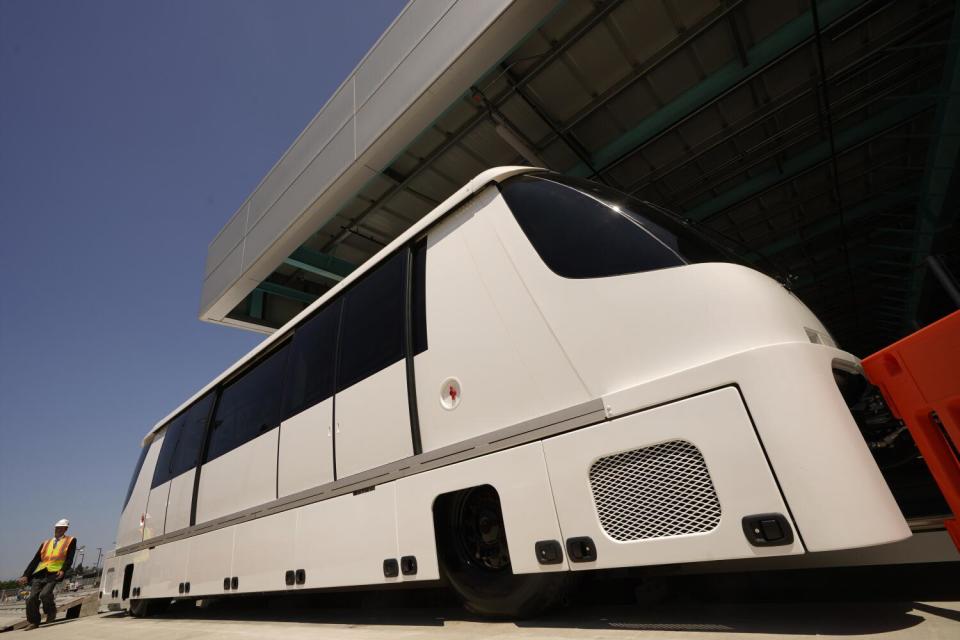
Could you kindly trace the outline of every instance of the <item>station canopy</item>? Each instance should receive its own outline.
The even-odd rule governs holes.
[[[596,180],[662,206],[742,245],[744,260],[765,271],[785,274],[793,291],[817,313],[844,347],[863,356],[951,310],[949,294],[937,274],[959,273],[957,156],[960,149],[960,18],[952,1],[828,0],[794,2],[679,0],[412,0],[209,246],[200,318],[265,331],[279,327],[479,172],[498,165],[529,164]]]

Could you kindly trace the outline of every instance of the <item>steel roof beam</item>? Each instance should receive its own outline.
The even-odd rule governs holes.
[[[248,305],[248,315],[252,318],[259,320],[263,320],[265,291],[255,289],[250,295]]]
[[[324,245],[324,251],[330,251],[348,237],[362,222],[369,215],[375,211],[390,198],[407,187],[415,178],[432,165],[433,161],[460,142],[476,125],[485,119],[487,115],[485,111],[479,111],[453,133],[446,135],[446,140],[422,159],[419,164],[398,182],[394,179],[395,184],[378,200],[370,203],[368,207],[354,217],[348,224],[343,226],[341,231]]]
[[[299,247],[289,257],[284,260],[284,264],[312,273],[334,282],[339,282],[356,268],[356,265],[330,255],[303,247]]]
[[[944,266],[940,257],[935,255],[929,255],[926,260],[929,269],[940,284],[946,291],[948,296],[956,307],[960,308],[960,286],[948,269]]]
[[[559,129],[557,124],[550,115],[544,106],[529,93],[524,86],[520,84],[511,72],[508,66],[502,63],[504,77],[530,109],[543,121],[554,134],[558,136],[577,157],[580,161],[587,165],[591,172],[590,177],[606,184],[606,180],[598,173],[593,165],[588,152],[572,135]],[[548,168],[544,162],[541,166]],[[497,110],[500,115],[505,118],[502,113]]]
[[[798,279],[792,286],[797,289],[809,287],[820,284],[824,281],[832,278],[838,275],[847,274],[849,269],[845,263],[839,266],[822,273],[807,277]],[[862,267],[875,264],[874,256],[870,255],[861,255],[851,263],[851,267],[855,270]]]
[[[769,244],[757,250],[760,254],[769,257],[804,243],[815,237],[836,229],[840,224],[839,216],[831,215],[801,230],[797,233],[791,236]],[[849,223],[862,219],[912,200],[916,197],[918,193],[902,193],[892,196],[883,196],[866,201],[845,212],[845,220]]]
[[[785,162],[780,158],[789,147],[806,138],[817,134],[820,128],[817,124],[818,117],[814,116],[799,121],[789,127],[779,130],[776,135],[756,145],[741,155],[735,156],[687,184],[680,187],[675,191],[684,195],[671,197],[676,207],[682,211],[685,202],[695,201],[706,193],[712,193],[717,185],[734,176],[749,172],[752,168],[766,164],[772,159],[777,159],[776,172],[784,173]],[[865,104],[857,104],[839,114],[837,119],[844,119],[871,106],[869,102]],[[765,151],[758,151],[772,140],[782,143],[775,148]],[[782,138],[792,133],[791,129],[799,129],[800,133],[793,139],[783,142]],[[830,186],[824,194],[833,196],[834,187]],[[828,154],[823,163],[831,162],[832,154]],[[698,189],[694,187],[703,183],[707,186]],[[815,125],[804,130],[802,126],[810,124]],[[880,96],[874,96],[875,101]],[[932,96],[926,100],[933,100]]]
[[[271,282],[264,281],[259,284],[254,291],[259,291],[293,300],[307,304],[314,302],[320,296],[303,291]]]
[[[801,89],[780,99],[767,103],[749,116],[732,123],[729,127],[722,130],[696,147],[691,154],[682,156],[673,162],[656,169],[628,188],[631,193],[635,193],[691,163],[726,142],[733,140],[745,130],[768,119],[776,119],[785,110],[815,91],[812,85]],[[834,103],[835,108],[854,100],[876,87],[882,87],[903,70],[909,71],[918,64],[915,60],[911,60],[844,95]],[[798,120],[785,128],[778,128],[775,135],[771,139],[780,140],[793,130],[802,130],[805,125],[816,122],[816,113],[808,117]],[[848,73],[845,69],[830,75],[829,81],[840,80]],[[895,87],[902,83],[914,81],[910,76],[898,81]],[[769,138],[754,147],[768,146]],[[857,104],[848,113],[861,109],[863,105]],[[873,101],[881,97],[876,94],[865,99]],[[775,153],[783,153],[784,147],[776,147]],[[880,59],[872,64],[879,65],[886,60]],[[752,149],[745,151],[744,155],[749,154]],[[726,164],[733,165],[732,161]]]
[[[684,213],[684,216],[698,221],[717,214],[782,182],[788,180],[830,160],[831,148],[829,141],[824,141],[784,162],[783,171],[773,169],[759,175]],[[874,116],[858,125],[839,132],[836,137],[836,149],[838,153],[857,147],[873,138],[910,120],[933,105],[932,97],[925,99],[907,100]]]
[[[631,86],[640,78],[650,73],[671,56],[690,44],[693,40],[722,20],[729,17],[732,12],[742,4],[743,0],[736,0],[719,8],[696,25],[682,32],[662,50],[654,54],[653,58],[639,66],[633,73],[619,81],[596,97],[596,99],[576,113],[561,126],[558,132],[550,134],[540,142],[540,147],[545,147],[555,141],[560,133],[568,132]]]
[[[629,193],[635,193],[655,182],[686,166],[717,146],[733,138],[744,130],[768,118],[777,118],[781,111],[815,91],[815,85],[799,87],[793,92],[763,106],[755,112],[735,122],[702,143],[691,154],[682,156],[668,165],[657,168],[638,182],[628,187]],[[904,31],[898,30],[896,34],[882,41],[872,43],[870,48],[841,67],[833,70],[827,78],[827,82],[842,82],[855,74],[867,74],[872,68],[887,64],[887,58],[879,57],[871,61],[879,53],[891,50],[889,43],[904,41],[927,29],[943,16],[936,14]],[[908,70],[906,81],[913,81],[911,69],[924,62],[922,58],[909,60],[899,66],[884,70],[883,74],[875,77],[871,81],[851,92],[843,95],[834,105],[838,105],[876,86],[886,86],[901,70]],[[682,124],[681,120],[651,140]],[[785,131],[778,128],[776,138],[783,137]],[[905,80],[900,80],[891,86],[896,87]],[[872,101],[880,97],[873,96]]]
[[[746,53],[750,63],[744,67],[739,59],[732,61],[669,103],[646,118],[635,128],[593,155],[594,165],[603,170],[610,168],[634,149],[648,142],[679,122],[692,116],[778,62],[786,56],[811,42],[815,34],[810,11],[791,21],[767,38],[758,43]],[[820,12],[824,29],[842,19],[862,4],[862,0],[828,0],[822,3]],[[569,173],[583,177],[589,176],[589,169],[581,163]]]
[[[921,294],[926,276],[929,271],[929,264],[926,260],[932,249],[935,233],[944,227],[945,221],[955,219],[960,193],[960,178],[956,169],[960,147],[960,8],[955,7],[950,37],[935,119],[936,123],[927,155],[926,167],[923,178],[923,194],[918,204],[915,228],[916,232],[910,262],[912,273],[910,290],[903,318],[904,326],[911,329],[915,326]]]
[[[577,42],[619,5],[623,0],[616,0],[597,8],[595,12],[578,24],[570,35],[543,54],[535,65],[500,94],[490,100],[492,107],[499,107],[517,92],[515,88],[525,86],[551,63]],[[432,162],[453,146],[457,144],[481,122],[487,118],[487,110],[480,110],[454,132],[438,147],[432,151],[398,183],[380,198],[379,202],[384,202],[405,187],[424,170],[431,166]],[[344,226],[343,230],[324,245],[324,250],[328,251],[344,240],[350,234],[351,228],[357,225],[379,207],[379,203],[373,203]]]
[[[773,206],[762,212],[741,220],[737,226],[742,231],[750,230],[757,226],[766,226],[770,218],[787,215],[807,217],[807,211],[811,204],[820,198],[828,195],[827,191],[815,191],[804,189],[802,201],[798,194],[795,199],[781,206]],[[902,152],[885,159],[875,159],[865,168],[861,167],[855,172],[849,170],[842,175],[842,185],[846,186],[857,183],[865,178],[869,179],[870,174],[885,168],[890,168],[890,164],[899,160],[903,156]],[[889,188],[875,191],[867,196],[897,196],[899,191]],[[913,221],[913,211],[898,215],[906,220]],[[908,184],[913,184],[910,180],[889,187],[901,187]],[[893,216],[897,215],[891,212],[883,215]]]

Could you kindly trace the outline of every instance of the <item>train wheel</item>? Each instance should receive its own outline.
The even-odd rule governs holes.
[[[505,529],[498,494],[492,486],[484,485],[440,497],[434,511],[439,555],[442,567],[450,585],[458,595],[468,611],[484,617],[497,618],[521,618],[533,616],[558,603],[572,585],[572,576],[567,572],[515,575],[512,571]]]

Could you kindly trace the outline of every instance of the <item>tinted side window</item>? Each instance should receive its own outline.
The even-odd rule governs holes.
[[[216,458],[278,426],[281,420],[282,387],[284,371],[289,343],[276,351],[223,389],[211,428],[209,445],[205,461]]]
[[[520,226],[545,264],[558,275],[569,278],[593,278],[640,272],[687,264],[676,251],[659,239],[637,219],[619,208],[615,208],[573,187],[532,175],[521,175],[500,184],[501,192]]]
[[[155,487],[197,466],[205,434],[207,420],[215,394],[211,392],[193,404],[167,424],[151,487]]]
[[[177,446],[185,420],[186,414],[181,413],[167,424],[155,469],[151,487],[154,488],[173,478],[173,463]]]
[[[339,299],[326,307],[296,330],[290,349],[284,386],[284,417],[288,417],[300,412],[324,400],[333,394],[337,338],[342,304]]]
[[[412,308],[411,319],[413,326],[413,356],[427,350],[426,294],[425,287],[427,247],[425,240],[417,244],[413,249],[413,273]]]
[[[212,392],[195,403],[185,412],[179,440],[172,462],[171,477],[175,477],[196,467],[198,464],[206,430],[207,423],[214,399],[216,393]]]
[[[125,509],[129,501],[145,460],[145,458],[152,444],[141,447],[141,451],[139,456],[128,488],[121,512]]]
[[[343,390],[400,360],[404,355],[404,277],[406,253],[400,252],[363,278],[356,286],[349,290],[345,296],[340,345],[340,363],[337,381],[337,391]]]

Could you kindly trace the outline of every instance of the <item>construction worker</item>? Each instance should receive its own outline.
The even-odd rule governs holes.
[[[76,545],[76,539],[66,535],[69,524],[68,519],[62,519],[54,524],[54,537],[41,543],[37,552],[18,582],[22,585],[30,582],[31,590],[26,605],[27,625],[24,630],[36,629],[41,624],[40,603],[42,602],[47,623],[54,622],[56,615],[56,609],[53,591],[56,584],[64,578],[65,570],[72,566]]]

